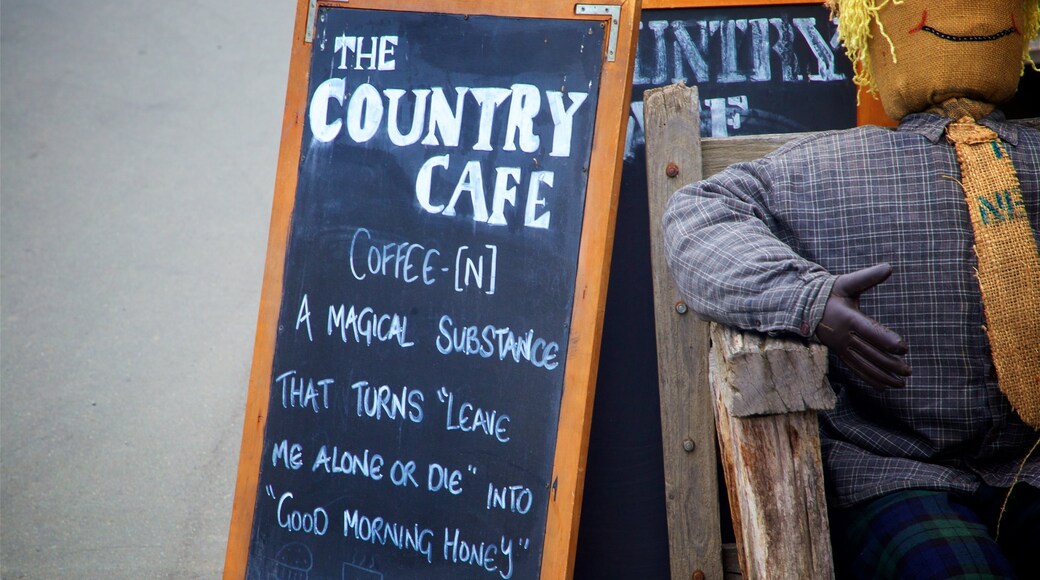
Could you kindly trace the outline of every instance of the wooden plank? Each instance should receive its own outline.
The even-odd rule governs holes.
[[[701,147],[703,174],[703,178],[709,177],[725,169],[730,165],[737,162],[754,160],[769,154],[787,143],[810,135],[810,133],[789,133],[787,134],[772,134],[718,138],[705,138],[701,140]],[[1011,122],[1035,128],[1040,128],[1040,118],[1015,119]],[[876,119],[871,120],[878,124],[891,125],[891,123],[881,123]]]
[[[713,324],[712,348],[718,350],[727,364],[718,371],[728,374],[721,378],[727,386],[720,394],[729,413],[736,417],[777,414],[810,410],[833,410],[837,398],[825,378],[827,367],[827,348],[819,344],[807,344],[800,340],[769,338],[760,334],[741,331]]]
[[[647,147],[647,165],[655,312],[667,511],[672,578],[686,580],[699,571],[707,578],[722,578],[720,522],[714,428],[707,377],[708,325],[687,310],[669,273],[665,259],[660,223],[667,199],[682,185],[701,179],[701,151],[699,145],[699,103],[696,88],[672,86],[646,91],[644,112]]]
[[[732,386],[724,382],[734,361],[725,359],[724,349],[712,348],[709,371],[722,458],[737,539],[739,557],[744,577],[753,579],[766,578],[833,578],[833,567],[816,412],[811,410],[766,416],[738,417],[731,415],[724,401],[724,391]],[[712,338],[714,344],[725,343],[724,327],[713,325]],[[788,369],[777,369],[778,373],[786,373]]]
[[[807,135],[807,133],[791,133],[787,134],[774,134],[702,139],[701,144],[703,159],[702,165],[704,178],[709,177],[725,169],[730,165],[738,162],[755,160],[772,152],[784,144]]]

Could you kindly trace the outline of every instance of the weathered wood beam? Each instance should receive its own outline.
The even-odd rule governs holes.
[[[688,580],[692,578],[722,579],[721,533],[714,424],[707,369],[708,349],[708,325],[686,309],[666,264],[660,223],[667,200],[680,186],[701,179],[701,163],[699,129],[699,101],[695,88],[673,86],[646,91],[644,105],[651,242],[666,501],[672,580]]]
[[[712,344],[709,369],[719,441],[742,570],[745,578],[806,579],[833,578],[833,566],[816,411],[834,407],[834,395],[825,379],[826,357],[824,347],[786,340],[770,339],[713,324],[711,331]],[[751,376],[757,381],[752,392],[750,383],[744,382]],[[762,405],[748,403],[753,398],[767,402]],[[736,408],[746,415],[739,415],[731,409]]]

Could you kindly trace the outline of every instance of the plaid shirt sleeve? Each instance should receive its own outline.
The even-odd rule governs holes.
[[[689,185],[676,192],[671,199],[663,219],[665,248],[672,274],[684,296],[695,312],[718,322],[748,330],[793,333],[806,337],[811,336],[820,320],[835,277],[819,265],[802,257],[772,232],[777,228],[769,208],[771,195],[771,174],[774,164],[771,156],[753,162],[737,164],[710,179]]]

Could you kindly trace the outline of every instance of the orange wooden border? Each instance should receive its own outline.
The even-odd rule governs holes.
[[[717,7],[758,6],[806,4],[823,4],[822,0],[643,0],[642,10]],[[878,99],[864,91],[858,90],[859,102],[857,109],[857,125],[875,124],[885,126],[894,126],[898,124],[885,114]]]
[[[641,0],[620,0],[621,13],[615,62],[608,62],[604,55],[580,243],[567,358],[552,477],[555,488],[549,501],[541,568],[541,578],[569,578],[573,572],[607,286],[623,157]],[[283,281],[285,254],[295,195],[307,92],[311,44],[304,42],[309,0],[298,0],[267,252],[232,513],[223,579],[244,579],[257,489]],[[466,0],[347,0],[342,2],[322,1],[320,5],[370,9],[606,21],[605,36],[610,32],[610,16],[576,16],[575,5],[585,2],[550,0],[485,0],[477,4]]]
[[[282,294],[285,253],[297,182],[307,87],[307,75],[311,45],[304,42],[308,8],[308,0],[298,0],[290,59],[280,151],[277,164],[274,195],[265,268],[247,399],[236,486],[223,577],[227,579],[244,579],[256,496],[268,406],[277,324]]]

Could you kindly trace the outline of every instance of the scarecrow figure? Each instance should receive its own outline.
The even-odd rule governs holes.
[[[824,133],[792,143],[755,162],[737,164],[708,180],[685,187],[673,196],[663,222],[670,269],[691,306],[704,316],[739,328],[820,340],[830,351],[830,382],[839,395],[836,409],[820,416],[833,542],[841,573],[863,577],[948,578],[963,575],[1036,577],[1035,559],[1040,538],[1040,322],[1040,131],[1007,121],[997,106],[1014,95],[1024,64],[1031,65],[1027,42],[1037,34],[1040,6],[1036,0],[839,0],[831,2],[847,52],[857,65],[857,83],[876,90],[888,115],[901,122],[897,130],[869,126]]]

